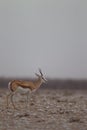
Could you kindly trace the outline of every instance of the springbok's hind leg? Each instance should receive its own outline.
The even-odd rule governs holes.
[[[15,93],[11,93],[11,97],[10,95],[11,99],[11,102],[14,108],[14,109],[18,109],[15,107],[15,105],[13,101],[13,97]]]
[[[8,100],[6,101],[7,105],[6,107],[8,108],[9,106],[9,101],[8,103],[9,97],[10,97],[12,93],[11,92],[7,95],[6,99]]]

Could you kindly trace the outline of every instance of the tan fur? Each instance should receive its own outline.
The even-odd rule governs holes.
[[[26,81],[14,80],[15,81],[11,81],[10,88],[10,89],[12,92],[16,91],[16,90],[19,86],[26,89],[27,88],[28,88],[32,91],[35,87],[33,82]]]
[[[10,92],[7,97],[7,108],[8,106],[8,97],[12,97],[11,98],[12,105],[14,106],[15,109],[15,106],[13,100],[13,96],[17,91],[19,89],[23,90],[22,91],[26,89],[27,98],[28,100],[28,94],[31,90],[32,93],[35,89],[35,91],[40,87],[42,83],[46,81],[46,79],[44,78],[42,73],[40,69],[40,73],[41,75],[36,74],[38,77],[38,79],[34,81],[30,81],[16,80],[12,80],[11,83],[10,81],[8,86],[10,90]],[[24,89],[21,89],[22,88]]]

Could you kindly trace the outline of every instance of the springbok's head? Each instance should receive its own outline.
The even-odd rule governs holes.
[[[40,74],[35,73],[36,76],[40,79],[42,79],[40,80],[44,83],[47,81],[45,77],[44,77],[42,72],[40,68],[39,71]]]

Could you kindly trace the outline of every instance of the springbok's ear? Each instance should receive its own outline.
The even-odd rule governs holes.
[[[39,77],[39,74],[35,73],[36,76]]]

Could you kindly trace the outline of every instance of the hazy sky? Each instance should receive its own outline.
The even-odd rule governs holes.
[[[24,77],[24,76],[28,77],[33,76],[35,72],[38,72],[38,68],[40,67],[45,75],[52,78],[52,77],[65,78],[87,78],[87,1],[85,0],[0,0],[0,76],[4,76],[6,77],[10,76]]]

